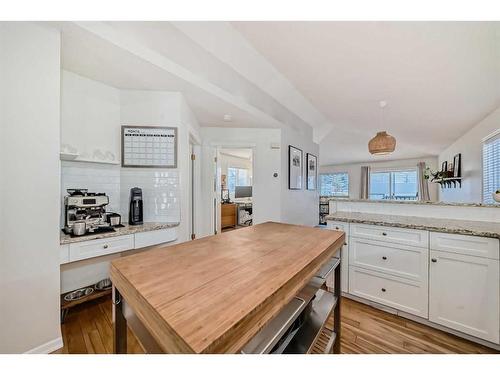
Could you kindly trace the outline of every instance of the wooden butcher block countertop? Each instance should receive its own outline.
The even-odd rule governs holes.
[[[260,329],[263,325],[277,314],[337,251],[344,242],[344,232],[333,231],[294,225],[269,222],[167,247],[158,247],[151,250],[112,261],[110,274],[114,285],[163,350],[169,353],[211,353],[238,352]]]

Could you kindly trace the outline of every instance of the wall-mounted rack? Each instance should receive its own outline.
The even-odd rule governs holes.
[[[449,178],[434,179],[430,182],[434,182],[437,183],[441,185],[441,188],[452,188],[450,187],[456,188],[458,184],[459,189],[460,187],[461,189],[462,182],[462,178],[460,177],[451,177]]]

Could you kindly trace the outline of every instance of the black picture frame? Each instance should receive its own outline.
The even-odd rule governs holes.
[[[317,188],[317,183],[318,177],[317,171],[318,167],[317,162],[317,156],[313,155],[314,154],[307,153],[306,156],[306,189],[309,190],[316,190]]]
[[[303,151],[300,149],[289,144],[288,151],[288,184],[289,190],[302,190],[303,180]]]
[[[448,163],[449,162],[446,161],[442,162],[441,172],[447,172]]]
[[[458,178],[462,177],[461,176],[461,153],[454,155],[453,162],[454,167],[453,172],[453,177]]]

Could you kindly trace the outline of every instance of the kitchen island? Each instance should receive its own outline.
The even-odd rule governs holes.
[[[143,345],[155,348],[154,352],[177,353],[237,353],[302,290],[314,277],[338,252],[344,241],[345,233],[300,226],[270,222],[168,247],[158,247],[143,253],[114,260],[111,264],[110,274],[114,287],[113,291],[114,345],[115,353],[125,353],[127,320],[130,326],[139,325],[147,330]],[[141,335],[134,331],[141,341]]]

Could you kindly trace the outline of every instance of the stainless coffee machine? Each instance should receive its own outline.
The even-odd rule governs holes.
[[[106,207],[109,203],[109,197],[104,193],[89,193],[87,189],[67,189],[68,195],[64,197],[65,214],[65,223],[64,232],[68,234],[79,235],[83,235],[89,232],[91,233],[107,231],[115,231],[107,221]]]

